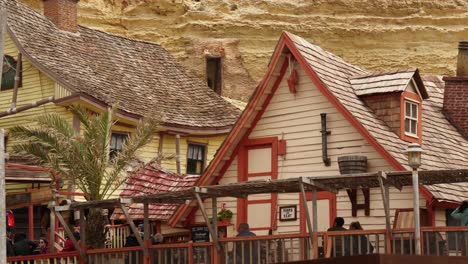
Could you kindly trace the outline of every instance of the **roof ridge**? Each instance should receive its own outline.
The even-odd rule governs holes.
[[[409,72],[407,73],[414,72],[418,69],[416,68],[406,68],[408,69],[403,69],[387,70],[381,71],[371,72],[368,74],[354,75],[349,78],[350,80],[366,78],[373,77],[388,75],[391,75],[399,73],[402,73]]]

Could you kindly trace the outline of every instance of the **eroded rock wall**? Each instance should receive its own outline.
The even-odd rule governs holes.
[[[153,41],[159,43],[168,50],[190,69],[203,78],[205,73],[205,55],[223,50],[224,62],[223,70],[224,76],[223,95],[230,96],[236,99],[246,100],[264,74],[271,54],[282,31],[286,30],[299,35],[342,57],[349,62],[373,70],[418,67],[423,75],[454,75],[458,41],[463,39],[468,40],[468,1],[464,0],[81,0],[79,4],[79,24],[130,37]],[[37,9],[41,9],[41,0],[20,0]]]

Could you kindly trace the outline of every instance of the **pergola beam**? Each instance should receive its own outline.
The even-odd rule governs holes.
[[[201,197],[200,197],[199,193],[195,192],[195,196],[197,200],[198,204],[206,223],[210,233],[212,240],[215,245],[218,252],[222,249],[221,248],[219,244],[217,236],[215,236],[215,232],[213,227],[210,223],[209,218],[206,211],[204,204]]]
[[[126,218],[126,219],[130,226],[130,228],[135,236],[139,244],[143,249],[144,253],[145,256],[149,256],[149,252],[148,249],[143,241],[139,232],[137,228],[134,223],[133,219],[131,218],[125,205],[124,204],[120,204],[120,207]]]
[[[300,193],[301,191],[301,196],[303,203],[303,208],[305,211],[306,215],[307,225],[309,230],[309,234],[311,243],[309,243],[309,248],[312,247],[312,244],[314,240],[314,238],[313,233],[317,230],[313,230],[312,227],[312,223],[310,217],[309,210],[307,204],[307,200],[305,191],[304,186],[304,182],[300,181],[299,183]],[[313,215],[314,218],[318,217],[316,216],[318,215]]]
[[[329,186],[327,186],[309,178],[305,177],[300,177],[299,180],[300,181],[305,184],[309,185],[313,187],[313,189],[317,189],[317,188],[321,190],[331,192],[337,194],[338,192],[338,190]]]

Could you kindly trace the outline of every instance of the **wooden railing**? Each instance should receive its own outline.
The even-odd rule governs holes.
[[[212,242],[194,243],[181,243],[150,245],[148,249],[148,257],[149,263],[168,264],[172,263],[203,264],[256,263],[275,263],[293,261],[300,261],[313,259],[317,251],[320,258],[373,254],[414,255],[414,229],[406,229],[389,232],[383,230],[362,230],[327,232],[318,233],[315,245],[311,244],[309,235],[299,234],[231,238],[220,238],[220,251],[217,251],[215,246]],[[421,239],[422,255],[439,256],[466,256],[468,251],[468,227],[422,227],[421,232]],[[130,264],[143,263],[144,253],[141,247],[130,247],[126,248],[110,248],[87,250],[86,254],[88,263],[95,263]],[[19,263],[23,261],[34,260],[34,263],[59,264],[78,263],[79,259],[76,251],[68,253],[61,253],[8,258],[8,264]]]

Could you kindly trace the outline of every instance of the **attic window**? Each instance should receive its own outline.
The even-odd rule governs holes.
[[[128,134],[124,133],[112,133],[111,137],[110,150],[110,154],[109,152],[110,159],[114,159],[123,149],[123,145],[125,144],[128,139]]]
[[[203,173],[205,161],[206,146],[201,144],[188,144],[187,163],[187,174],[197,175],[201,175]]]
[[[17,61],[12,57],[8,55],[5,55],[3,59],[2,76],[1,82],[1,86],[0,90],[5,90],[12,89],[14,88],[15,78],[16,73]],[[20,85],[21,87],[21,83],[20,81]],[[21,81],[21,76],[20,79]]]
[[[206,60],[206,69],[207,85],[216,92],[216,93],[221,94],[222,90],[222,61],[220,57],[207,57]]]
[[[416,103],[411,101],[405,100],[405,117],[404,122],[405,130],[405,134],[411,136],[417,137],[418,131],[417,126],[418,128],[418,103]]]

